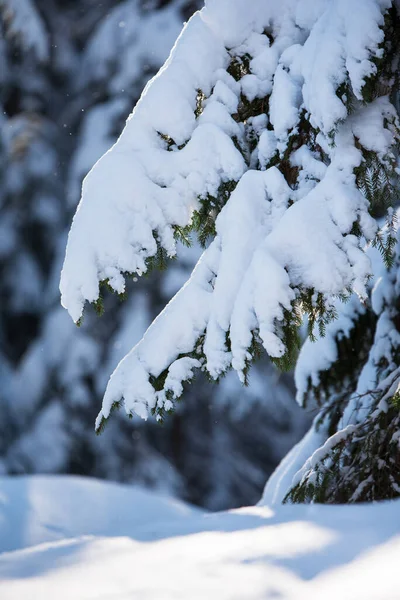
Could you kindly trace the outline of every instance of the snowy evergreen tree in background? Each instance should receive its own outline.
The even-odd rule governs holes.
[[[286,500],[350,501],[386,498],[399,494],[399,385],[398,257],[396,251],[396,207],[398,200],[398,90],[399,22],[398,5],[388,0],[288,0],[278,3],[266,0],[207,0],[205,8],[188,22],[164,68],[145,90],[116,144],[97,164],[84,181],[82,200],[72,224],[61,281],[62,302],[79,325],[86,301],[101,308],[103,287],[124,295],[127,278],[144,274],[177,254],[176,244],[195,232],[206,247],[191,276],[110,377],[96,427],[101,431],[113,410],[123,405],[127,415],[154,416],[161,421],[174,410],[186,384],[201,370],[217,381],[231,367],[245,383],[250,365],[264,348],[276,365],[287,369],[297,360],[301,324],[306,320],[310,339],[301,354],[297,374],[299,396],[303,403],[315,401],[322,407],[311,431],[272,478],[279,489],[286,481]],[[371,245],[381,251],[373,261]]]
[[[93,434],[93,423],[108,375],[187,278],[199,254],[198,248],[182,249],[181,260],[160,276],[154,275],[133,286],[125,303],[108,296],[105,302],[110,318],[98,319],[93,311],[80,329],[74,328],[59,303],[58,280],[66,242],[67,229],[79,198],[82,179],[100,156],[111,146],[149,77],[157,71],[196,4],[187,0],[156,1],[32,0],[1,0],[0,65],[0,273],[0,359],[0,470],[6,473],[57,472],[88,474],[112,479],[162,486],[196,503],[218,508],[257,501],[266,477],[303,432],[308,419],[293,411],[291,379],[279,376],[266,361],[254,372],[251,389],[243,391],[232,376],[227,378],[216,394],[203,379],[163,428],[153,422],[114,420],[101,439]]]

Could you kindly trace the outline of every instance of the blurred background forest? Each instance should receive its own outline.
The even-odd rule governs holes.
[[[139,339],[149,324],[187,278],[201,250],[196,246],[181,250],[178,260],[170,262],[167,270],[132,283],[126,302],[107,295],[103,318],[88,310],[83,325],[77,329],[60,305],[58,285],[69,225],[79,200],[82,179],[95,162],[116,139],[148,79],[152,77],[165,60],[181,28],[200,2],[175,0],[0,0],[1,19],[0,40],[0,465],[0,474],[57,473],[80,474],[159,487],[194,503],[214,510],[257,502],[265,481],[281,458],[303,434],[311,418],[294,405],[292,377],[278,373],[266,359],[259,362],[250,375],[250,386],[243,389],[236,375],[230,374],[216,387],[199,378],[188,390],[179,409],[164,425],[127,419],[122,412],[113,418],[100,438],[94,434],[94,422],[109,375],[122,357]]]

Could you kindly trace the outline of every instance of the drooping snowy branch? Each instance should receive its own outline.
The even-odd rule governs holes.
[[[123,293],[127,274],[143,274],[158,254],[175,255],[175,239],[192,228],[215,236],[186,285],[168,305],[132,352],[122,361],[109,382],[98,426],[123,399],[126,411],[146,417],[149,411],[169,411],[182,392],[182,386],[199,366],[216,379],[233,365],[242,379],[261,344],[272,357],[283,361],[293,350],[296,329],[304,312],[308,312],[312,321],[325,321],[333,313],[332,298],[352,290],[364,298],[371,267],[363,243],[374,238],[377,227],[363,182],[370,173],[382,172],[389,178],[395,170],[395,148],[397,141],[397,116],[389,96],[393,81],[377,77],[377,62],[388,65],[388,32],[393,27],[390,0],[323,1],[291,0],[282,3],[212,0],[188,22],[164,67],[145,90],[117,143],[96,165],[83,184],[83,197],[72,225],[61,282],[62,302],[76,322],[80,319],[85,301],[96,302],[99,297],[99,283],[105,281],[115,292]]]

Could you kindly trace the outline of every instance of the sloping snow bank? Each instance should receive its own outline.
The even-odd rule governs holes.
[[[214,514],[202,513],[173,500],[137,488],[68,477],[0,478],[0,584],[0,600],[112,600],[187,600],[213,598],[220,600],[259,600],[263,599],[298,600],[398,600],[400,596],[396,568],[400,558],[400,501],[354,506],[283,506],[273,511],[267,507],[255,507]]]
[[[101,536],[129,536],[146,541],[156,536],[157,528],[165,522],[172,523],[178,520],[184,520],[193,515],[203,513],[171,497],[156,494],[140,487],[117,484],[84,477],[62,476],[25,476],[23,477],[0,477],[0,552],[17,550],[36,545],[84,535]]]

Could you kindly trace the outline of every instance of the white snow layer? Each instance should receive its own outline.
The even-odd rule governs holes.
[[[212,514],[195,510],[172,499],[131,487],[80,478],[39,476],[35,477],[0,478],[0,596],[2,600],[54,600],[98,600],[105,598],[112,600],[179,600],[211,598],[217,600],[301,600],[396,600],[398,596],[397,566],[400,549],[400,501],[351,506],[293,505],[276,508],[252,507]]]
[[[382,161],[390,159],[395,134],[383,124],[395,120],[395,110],[385,96],[366,106],[359,103],[350,117],[336,90],[347,81],[356,99],[360,97],[364,80],[374,72],[373,58],[379,56],[384,12],[391,4],[390,0],[324,0],[248,1],[211,0],[187,22],[165,65],[145,89],[117,143],[98,162],[84,181],[82,198],[71,228],[61,280],[62,302],[76,322],[81,317],[85,302],[97,301],[100,281],[106,280],[117,293],[124,292],[126,274],[146,272],[148,258],[156,255],[158,243],[171,257],[176,253],[174,227],[188,225],[201,199],[216,195],[222,183],[239,183],[216,220],[217,235],[200,260],[188,282],[156,320],[139,343],[121,363],[110,380],[98,422],[108,417],[112,406],[122,398],[128,415],[134,412],[145,418],[153,408],[169,410],[196,368],[206,369],[215,379],[232,365],[243,380],[253,333],[257,331],[266,351],[274,358],[286,353],[279,328],[299,289],[311,289],[327,298],[351,288],[363,298],[371,267],[358,238],[350,233],[356,221],[367,240],[377,231],[375,221],[369,216],[367,201],[357,187],[354,172],[363,160],[359,144],[377,153]],[[298,189],[292,190],[276,167],[267,165],[272,156],[284,153],[302,114],[309,114],[311,124],[320,131],[317,141],[328,157],[324,163],[307,148],[299,148],[291,162],[301,168]],[[242,93],[251,99],[271,93],[270,131],[266,130],[267,115],[255,118],[251,125],[259,135],[258,160],[262,170],[251,170],[252,158],[247,162],[237,146],[245,142],[245,126],[233,118]],[[238,82],[226,71],[232,57],[250,55],[250,73]],[[169,368],[163,390],[156,392],[150,380]],[[201,114],[195,113],[200,91],[206,98]],[[195,358],[200,339],[206,362]],[[270,31],[274,43],[262,32]]]

